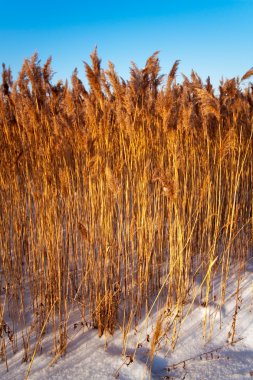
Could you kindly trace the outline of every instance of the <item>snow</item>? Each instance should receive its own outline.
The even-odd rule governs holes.
[[[238,312],[236,322],[235,343],[231,344],[229,337],[235,310],[235,294],[238,278],[231,276],[228,285],[225,304],[220,307],[218,303],[211,305],[207,309],[196,302],[182,326],[176,346],[173,351],[168,339],[162,339],[155,355],[151,370],[148,365],[149,360],[150,344],[147,340],[147,334],[151,335],[160,311],[153,312],[148,321],[144,320],[138,327],[129,334],[126,357],[122,358],[122,335],[119,330],[112,336],[98,338],[96,330],[79,327],[75,329],[70,324],[69,331],[70,342],[65,355],[59,358],[49,367],[53,357],[43,339],[43,352],[38,352],[32,365],[29,379],[34,380],[50,379],[54,380],[65,379],[79,380],[84,379],[113,379],[117,378],[121,380],[174,379],[193,379],[197,380],[226,379],[253,379],[253,268],[251,267],[242,276],[240,283],[240,295]],[[7,373],[5,363],[0,363],[0,379],[7,380],[15,380],[24,379],[28,369],[29,363],[22,363],[22,350],[13,355],[8,348],[8,363],[9,369]],[[210,320],[214,322],[212,336],[203,339],[203,319],[206,312],[210,316]],[[218,293],[219,287],[217,282],[213,291]],[[134,357],[131,363],[130,357]]]

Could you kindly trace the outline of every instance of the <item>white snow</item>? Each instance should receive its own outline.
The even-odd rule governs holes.
[[[85,328],[75,329],[70,325],[69,332],[70,343],[64,356],[58,358],[52,366],[48,367],[53,357],[43,339],[43,351],[37,353],[30,372],[29,379],[34,380],[50,379],[54,380],[65,379],[79,380],[84,379],[112,379],[117,378],[121,380],[172,379],[194,379],[198,380],[219,379],[253,379],[253,268],[251,267],[242,277],[240,284],[240,302],[236,322],[235,344],[228,343],[228,335],[231,328],[235,307],[236,278],[231,276],[227,290],[226,303],[220,309],[218,304],[208,307],[208,310],[196,303],[181,328],[176,347],[173,352],[168,340],[162,340],[154,358],[152,369],[147,368],[150,346],[146,338],[148,334],[152,334],[158,314],[157,312],[152,315],[147,324],[144,320],[136,330],[131,331],[128,341],[127,350],[128,357],[122,358],[122,335],[119,330],[112,336],[98,338],[97,331]],[[24,379],[28,369],[28,363],[22,363],[22,350],[13,355],[8,348],[8,361],[9,369],[7,373],[5,363],[0,363],[0,379],[7,380],[15,380]],[[212,337],[204,340],[202,335],[203,319],[206,311],[215,321]],[[135,359],[129,364],[131,355]],[[219,291],[218,284],[214,291]]]

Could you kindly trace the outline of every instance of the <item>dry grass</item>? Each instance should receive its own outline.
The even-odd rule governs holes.
[[[54,330],[52,345],[56,355],[66,349],[68,340],[68,318],[73,307],[79,309],[82,324],[97,328],[99,337],[120,327],[123,332],[123,353],[129,330],[143,315],[148,315],[154,299],[163,303],[171,321],[172,346],[175,345],[185,306],[193,301],[195,287],[201,283],[202,300],[206,305],[216,297],[221,304],[225,300],[226,286],[231,267],[238,267],[238,277],[252,249],[253,218],[252,214],[253,146],[252,140],[253,88],[251,84],[243,90],[239,79],[231,79],[220,84],[219,95],[215,95],[209,79],[204,85],[196,73],[179,85],[175,78],[179,62],[175,63],[167,78],[161,77],[157,52],[149,58],[143,71],[132,64],[129,81],[125,81],[118,76],[111,62],[105,72],[95,50],[91,57],[91,65],[84,63],[90,89],[85,88],[74,70],[71,86],[62,83],[52,84],[51,59],[42,67],[37,56],[25,61],[17,80],[13,82],[10,71],[3,65],[2,84],[0,95],[0,291],[1,296],[0,319],[0,351],[5,361],[7,344],[17,349],[17,330],[22,331],[24,360],[29,361],[37,349],[30,338],[35,335],[41,345],[48,330]],[[221,274],[220,296],[212,294],[212,285],[216,272]],[[152,340],[152,356],[161,333],[160,323]],[[247,80],[252,73],[252,68],[242,77]],[[206,335],[206,320],[203,329]]]

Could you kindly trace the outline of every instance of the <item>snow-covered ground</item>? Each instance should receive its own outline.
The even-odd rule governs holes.
[[[122,335],[119,330],[112,336],[98,338],[96,330],[77,330],[69,331],[70,342],[65,356],[57,359],[52,366],[48,367],[53,357],[47,349],[45,344],[42,353],[37,353],[30,372],[29,379],[33,380],[42,379],[72,379],[76,380],[85,379],[136,379],[140,380],[153,379],[197,379],[201,380],[208,379],[253,379],[253,272],[252,267],[241,277],[238,310],[236,321],[235,343],[231,344],[231,338],[230,334],[235,307],[236,278],[231,277],[229,281],[225,305],[220,310],[217,304],[208,309],[196,303],[182,326],[175,350],[172,350],[166,339],[162,340],[154,358],[151,371],[147,364],[149,355],[150,345],[146,338],[148,334],[152,335],[158,313],[154,313],[150,319],[147,327],[147,321],[143,321],[136,330],[133,330],[129,336],[126,353],[128,357],[122,358]],[[25,379],[29,363],[22,363],[22,351],[13,355],[9,355],[9,372],[6,372],[5,362],[0,364],[0,379],[6,380]],[[203,318],[206,311],[215,321],[212,337],[205,341],[202,336],[203,328]],[[135,359],[130,364],[130,356]]]

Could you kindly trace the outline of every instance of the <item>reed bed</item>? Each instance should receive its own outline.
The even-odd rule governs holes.
[[[96,49],[91,55],[91,64],[84,63],[89,87],[85,88],[75,69],[70,83],[60,81],[55,84],[52,79],[51,58],[42,66],[37,55],[25,61],[17,79],[13,81],[11,71],[3,65],[0,98],[0,321],[0,350],[2,358],[7,363],[7,348],[24,349],[23,361],[31,361],[36,341],[41,346],[48,331],[53,331],[51,346],[56,355],[65,351],[68,343],[68,322],[72,310],[78,310],[76,324],[97,329],[100,336],[122,329],[122,352],[126,350],[128,332],[142,319],[149,316],[154,307],[163,307],[164,313],[158,320],[151,346],[153,352],[162,334],[166,333],[173,348],[188,307],[195,302],[197,288],[201,291],[200,301],[205,307],[212,302],[222,305],[225,300],[227,280],[233,271],[240,277],[252,252],[253,220],[252,212],[253,150],[253,87],[251,83],[243,85],[253,73],[250,69],[243,77],[222,81],[216,95],[209,78],[204,84],[194,71],[179,84],[176,78],[179,61],[175,62],[168,76],[161,75],[157,51],[148,59],[144,69],[139,69],[133,62],[127,82],[118,76],[112,63],[103,71]],[[220,278],[220,294],[213,294],[212,284],[218,274]],[[203,323],[203,335],[208,336],[208,314]],[[18,345],[18,332],[22,336],[23,348]]]

